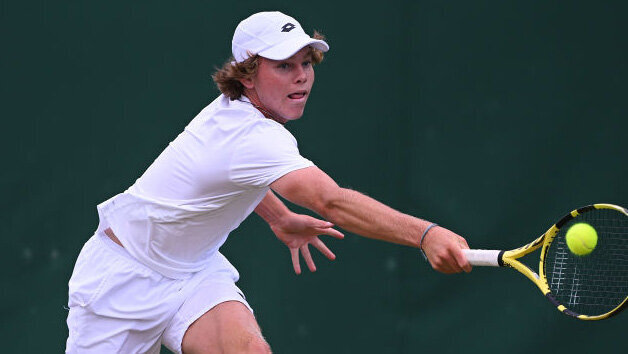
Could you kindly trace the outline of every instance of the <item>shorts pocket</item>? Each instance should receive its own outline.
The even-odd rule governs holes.
[[[72,275],[69,281],[69,307],[77,306],[86,307],[95,301],[102,292],[108,280],[115,268],[113,265],[116,261],[115,256],[106,251],[106,246],[92,237],[86,244],[81,251],[78,258]]]

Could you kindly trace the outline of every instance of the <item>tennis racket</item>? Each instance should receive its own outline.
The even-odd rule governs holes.
[[[471,265],[478,266],[510,267],[520,272],[537,285],[546,298],[563,313],[581,320],[601,320],[617,314],[628,305],[628,210],[622,207],[610,204],[594,204],[573,211],[562,218],[546,232],[529,244],[512,250],[481,250],[477,249],[463,250]],[[598,238],[597,245],[591,253],[583,256],[577,256],[570,251],[565,241],[565,234],[572,225],[581,222],[587,223],[597,230]],[[541,248],[538,273],[518,259]]]

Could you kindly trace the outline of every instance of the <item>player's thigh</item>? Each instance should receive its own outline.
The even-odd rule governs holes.
[[[259,326],[250,310],[243,303],[236,301],[228,301],[217,305],[193,322],[186,331],[182,341],[182,350],[185,354],[208,353],[271,353],[270,348],[262,336]]]

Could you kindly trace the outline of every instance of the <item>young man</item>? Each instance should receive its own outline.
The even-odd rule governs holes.
[[[434,269],[447,273],[471,270],[460,249],[468,247],[463,238],[442,227],[396,211],[360,193],[339,187],[329,176],[299,154],[295,139],[283,126],[286,122],[301,118],[314,81],[313,64],[318,64],[329,47],[320,35],[308,36],[295,19],[278,12],[264,12],[250,16],[237,26],[233,40],[233,59],[213,76],[223,94],[203,110],[163,152],[133,186],[98,206],[100,224],[95,234],[83,247],[69,283],[69,303],[67,352],[92,352],[157,353],[162,343],[175,352],[196,353],[221,352],[269,352],[270,348],[264,339],[248,304],[235,284],[239,276],[237,271],[218,251],[230,232],[254,211],[267,221],[274,232],[289,248],[295,272],[300,274],[299,253],[303,256],[309,269],[316,271],[307,245],[314,246],[330,259],[336,257],[317,236],[324,235],[342,238],[342,234],[333,228],[334,224],[356,234],[423,249]],[[293,202],[316,212],[328,221],[291,213],[272,191]]]

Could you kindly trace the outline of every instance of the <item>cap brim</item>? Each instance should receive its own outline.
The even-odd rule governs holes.
[[[300,36],[290,40],[287,40],[272,47],[264,50],[258,53],[257,54],[265,58],[273,60],[283,60],[289,58],[298,52],[298,51],[307,46],[311,46],[316,49],[326,52],[329,50],[329,46],[325,41],[314,39],[306,35],[304,36]]]

